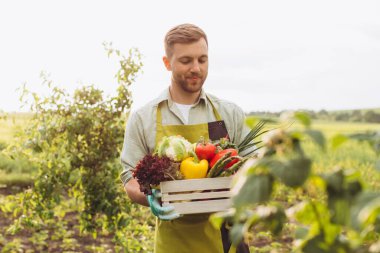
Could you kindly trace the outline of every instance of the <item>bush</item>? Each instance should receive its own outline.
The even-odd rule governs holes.
[[[1,151],[7,148],[8,144],[6,142],[2,141],[0,141],[0,151]]]
[[[17,144],[13,144],[9,149],[11,153],[26,156],[37,166],[38,172],[34,185],[33,191],[28,193],[22,198],[25,203],[23,213],[33,213],[43,220],[52,219],[54,214],[53,210],[67,196],[75,198],[78,202],[80,231],[85,232],[92,232],[95,237],[97,231],[106,229],[115,233],[115,239],[124,246],[131,241],[121,240],[127,230],[127,226],[134,219],[129,214],[133,207],[127,199],[119,178],[121,167],[119,160],[120,150],[122,146],[125,122],[132,102],[129,86],[133,83],[142,66],[139,52],[131,49],[128,57],[124,57],[118,50],[111,49],[110,45],[105,45],[108,55],[115,54],[120,58],[120,69],[115,76],[119,84],[116,95],[112,97],[104,97],[103,92],[92,85],[81,87],[71,96],[63,89],[53,86],[47,75],[42,74],[43,84],[49,88],[51,95],[41,98],[38,94],[29,92],[24,85],[22,97],[32,96],[33,102],[30,107],[34,115],[24,134],[18,137]]]

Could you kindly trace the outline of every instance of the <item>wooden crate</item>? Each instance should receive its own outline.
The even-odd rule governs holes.
[[[232,177],[222,177],[218,178],[208,178],[198,179],[180,180],[161,182],[160,186],[162,195],[162,200],[163,206],[169,205],[174,206],[176,212],[183,214],[209,213],[221,211],[228,209],[231,205],[230,194],[230,189]]]

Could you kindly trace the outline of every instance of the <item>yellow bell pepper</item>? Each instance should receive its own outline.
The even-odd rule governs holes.
[[[206,177],[208,169],[208,161],[205,159],[199,161],[194,160],[194,157],[188,157],[181,162],[180,166],[180,170],[183,175],[185,179],[189,179],[204,178]]]

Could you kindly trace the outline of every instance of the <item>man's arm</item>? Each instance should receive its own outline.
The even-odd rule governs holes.
[[[171,220],[179,218],[181,215],[175,211],[173,206],[162,206],[160,199],[161,194],[159,190],[153,189],[151,195],[145,196],[140,190],[139,184],[136,179],[130,179],[125,185],[124,189],[131,200],[136,203],[146,206],[150,207],[152,213],[160,219],[163,220]]]
[[[151,194],[146,196],[140,190],[140,186],[136,179],[133,178],[132,170],[142,157],[143,157],[149,152],[145,142],[146,140],[142,128],[143,125],[140,117],[135,114],[132,114],[130,119],[128,119],[125,134],[123,148],[121,155],[121,162],[124,168],[120,176],[121,179],[124,185],[124,189],[131,201],[145,206],[149,206],[152,213],[160,219],[165,220],[171,220],[180,217],[178,213],[174,211],[174,207],[170,206],[161,207],[161,191],[153,189]]]
[[[131,179],[125,184],[124,188],[129,198],[134,202],[145,206],[149,206],[147,199],[145,195],[145,194],[140,191],[140,187],[136,179]]]
[[[132,174],[133,169],[141,158],[145,156],[148,152],[145,143],[145,135],[143,131],[142,123],[141,118],[137,113],[132,113],[127,121],[124,138],[123,148],[121,154],[121,163],[123,167],[120,177],[124,185],[124,189],[131,201],[143,205],[148,206],[145,194],[140,191],[140,187],[136,179],[133,178]]]

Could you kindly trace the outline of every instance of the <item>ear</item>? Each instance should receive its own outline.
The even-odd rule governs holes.
[[[172,70],[171,67],[170,61],[167,56],[163,56],[163,59],[162,57],[165,66],[168,71],[171,71]]]

